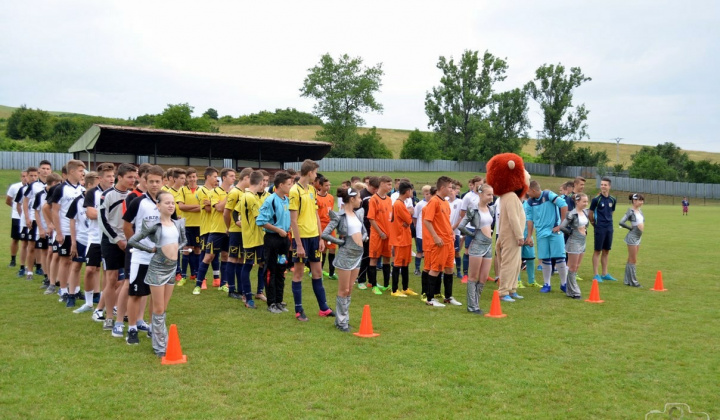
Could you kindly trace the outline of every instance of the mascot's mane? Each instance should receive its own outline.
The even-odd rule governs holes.
[[[509,192],[513,192],[522,200],[529,188],[526,178],[526,172],[524,167],[524,163],[521,157],[512,153],[505,153],[496,155],[487,162],[487,183],[493,187],[495,195],[500,196]]]

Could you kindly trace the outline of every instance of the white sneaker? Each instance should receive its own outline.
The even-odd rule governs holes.
[[[453,297],[452,296],[449,298],[444,300],[445,303],[457,306],[462,306],[462,304]]]
[[[442,303],[436,298],[432,299],[434,300],[428,301],[427,300],[427,305],[437,307],[443,307],[447,306]]]
[[[102,310],[95,310],[92,315],[92,320],[98,322],[104,322],[105,318]]]
[[[92,305],[84,304],[81,306],[72,312],[78,314],[92,311],[94,309]]]

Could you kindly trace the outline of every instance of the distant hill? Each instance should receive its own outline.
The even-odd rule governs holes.
[[[220,124],[219,128],[221,133],[249,135],[263,137],[283,138],[305,140],[313,140],[320,126],[282,126],[248,125]],[[377,131],[381,136],[384,142],[392,152],[395,158],[399,158],[403,143],[412,130],[378,128]],[[606,143],[586,141],[578,142],[579,147],[589,147],[594,151],[605,151],[610,159],[610,166],[618,163],[617,145],[613,143]],[[620,143],[620,162],[627,168],[630,164],[630,156],[639,150],[643,146]],[[684,150],[691,159],[696,161],[708,159],[715,163],[720,163],[720,153]],[[523,149],[523,152],[531,156],[536,156],[535,148],[536,140],[532,139]],[[8,118],[16,108],[0,105],[0,118]],[[81,116],[86,115],[61,111],[49,111],[52,115],[61,116]],[[361,132],[368,130],[364,127]]]

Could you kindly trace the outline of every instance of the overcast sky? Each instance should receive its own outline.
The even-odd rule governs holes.
[[[588,107],[590,139],[604,142],[619,136],[627,143],[653,145],[670,140],[684,149],[720,152],[720,84],[718,78],[720,59],[720,1],[504,1],[175,1],[22,1],[4,2],[0,22],[0,104],[124,118],[163,111],[167,104],[189,102],[198,115],[211,106],[222,115],[238,115],[289,107],[311,112],[313,101],[298,96],[304,78],[323,54],[361,56],[367,65],[382,63],[385,74],[378,98],[385,108],[383,115],[365,115],[367,125],[388,128],[428,130],[423,98],[442,76],[436,66],[439,56],[460,57],[464,50],[488,51],[509,61],[508,78],[498,89],[518,88],[533,78],[535,69],[544,63],[578,67],[593,80],[578,88],[573,100]],[[533,137],[541,122],[535,105],[531,113]]]

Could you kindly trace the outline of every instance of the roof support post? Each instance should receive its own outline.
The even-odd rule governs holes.
[[[211,167],[212,165],[212,149],[210,146],[209,151],[208,166]]]
[[[261,150],[259,147],[258,152],[258,168],[260,168],[262,167],[262,163]]]
[[[154,164],[157,165],[157,142],[154,142]]]

